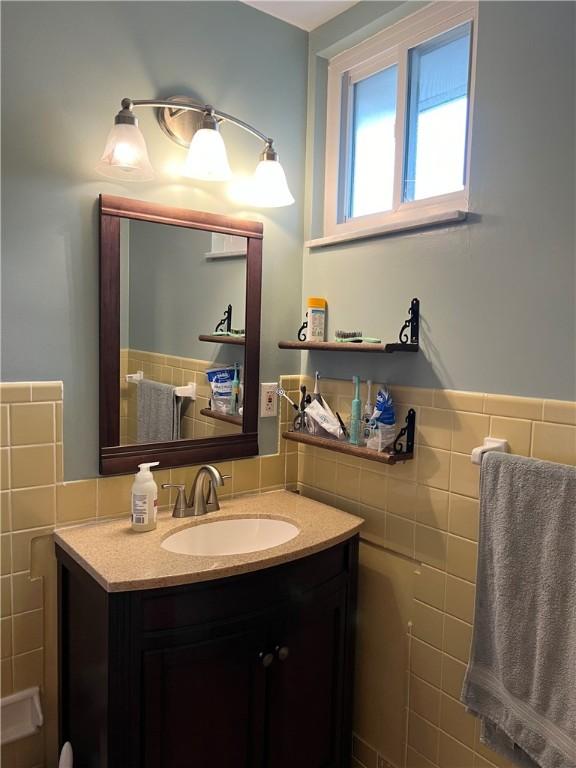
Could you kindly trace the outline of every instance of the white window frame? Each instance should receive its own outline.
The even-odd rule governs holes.
[[[463,219],[468,209],[471,131],[472,132],[476,59],[477,18],[478,2],[436,2],[414,13],[370,38],[330,59],[328,69],[324,217],[324,237],[309,243],[321,245],[323,240],[331,242],[375,235],[386,232]],[[420,200],[403,202],[403,171],[407,120],[408,54],[410,49],[467,22],[471,22],[471,51],[468,112],[463,190],[448,194]],[[398,67],[395,136],[395,166],[392,210],[341,220],[341,212],[348,201],[350,173],[341,174],[342,163],[351,163],[350,153],[351,91],[354,83],[394,64]]]

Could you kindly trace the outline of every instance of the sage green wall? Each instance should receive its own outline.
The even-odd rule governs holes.
[[[274,381],[281,371],[297,370],[298,357],[277,350],[276,339],[291,334],[300,321],[304,151],[305,145],[307,33],[237,2],[2,2],[2,144],[3,176],[2,375],[5,380],[65,380],[65,475],[68,480],[97,474],[98,358],[98,236],[96,198],[101,192],[198,209],[262,219],[264,226],[262,379]],[[297,203],[293,207],[264,212],[244,211],[226,199],[224,185],[193,184],[169,177],[166,164],[184,159],[183,150],[168,140],[156,124],[153,110],[139,110],[139,118],[158,177],[152,182],[134,185],[110,183],[93,172],[121,98],[165,97],[177,94],[193,95],[255,125],[275,139]],[[227,125],[223,129],[232,165],[241,173],[251,173],[261,147],[252,136]],[[261,446],[264,452],[274,451],[272,420],[261,426]]]
[[[576,365],[574,195],[575,142],[574,99],[575,4],[561,2],[480,2],[474,122],[471,149],[470,200],[473,215],[467,224],[304,251],[303,305],[311,294],[328,298],[330,335],[337,328],[356,329],[394,341],[413,295],[422,301],[422,351],[419,355],[367,356],[315,353],[304,360],[304,368],[343,378],[355,374],[390,383],[570,399],[576,399]],[[324,151],[326,59],[420,7],[417,3],[361,3],[310,34],[306,223],[305,238],[321,235]]]

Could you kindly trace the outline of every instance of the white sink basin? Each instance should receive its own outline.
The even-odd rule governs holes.
[[[161,543],[161,547],[174,553],[205,556],[212,555],[230,555],[254,552],[268,549],[290,541],[298,535],[300,529],[291,523],[271,518],[242,518],[234,520],[221,520],[211,521],[185,529],[169,536]]]

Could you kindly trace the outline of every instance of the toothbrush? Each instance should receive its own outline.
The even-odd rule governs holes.
[[[235,369],[234,378],[232,386],[232,413],[238,413],[239,397],[239,390],[240,386],[239,377],[239,368],[237,364],[235,364]]]
[[[366,400],[364,406],[364,410],[363,414],[364,418],[364,421],[368,422],[371,419],[373,411],[373,405],[371,400],[372,384],[372,380],[367,380],[367,395]]]
[[[352,378],[355,390],[354,393],[354,399],[352,400],[351,409],[350,435],[349,442],[354,445],[359,445],[360,443],[361,405],[360,392],[360,379],[357,375]]]
[[[292,406],[294,410],[299,411],[299,407],[298,406],[286,393],[283,388],[279,388],[277,391],[278,395],[285,398],[290,404]]]
[[[313,395],[315,400],[321,405],[323,405],[323,399],[320,393],[319,388],[319,381],[320,375],[317,370],[315,373],[315,383]]]

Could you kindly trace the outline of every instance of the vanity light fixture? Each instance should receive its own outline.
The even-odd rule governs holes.
[[[252,178],[245,189],[245,203],[260,207],[281,207],[293,204],[294,199],[289,189],[286,176],[273,145],[273,140],[247,123],[233,116],[216,110],[211,105],[204,105],[179,97],[167,100],[133,100],[126,98],[121,101],[122,108],[115,117],[114,125],[108,137],[103,155],[97,166],[97,171],[108,178],[125,181],[146,181],[154,178],[154,172],[149,160],[144,138],[138,126],[138,121],[133,111],[134,107],[144,106],[157,108],[160,125],[171,139],[188,148],[188,154],[182,172],[184,176],[204,181],[229,181],[232,177],[225,145],[219,130],[220,122],[229,122],[245,130],[263,141],[265,145]],[[193,113],[198,117],[187,129],[193,133],[191,139],[174,130],[173,121],[185,113]]]

